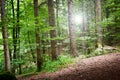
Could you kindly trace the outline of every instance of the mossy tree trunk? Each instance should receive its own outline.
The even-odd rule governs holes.
[[[54,29],[55,27],[55,19],[54,8],[53,4],[54,6],[53,1],[54,0],[48,0],[48,5],[49,19],[49,26],[54,28],[52,29],[54,30],[50,30],[51,44],[51,50],[52,60],[56,60],[57,58],[57,41],[55,40],[56,36],[56,30]]]
[[[35,20],[35,24],[36,38],[36,45],[37,59],[37,70],[40,71],[41,70],[42,62],[43,62],[42,59],[41,49],[39,48],[41,48],[40,43],[40,36],[39,32],[40,34],[39,27],[39,23],[38,16],[39,18],[38,11],[38,0],[34,0],[34,14]]]
[[[70,45],[70,51],[71,55],[76,56],[78,56],[78,52],[76,46],[75,36],[74,31],[74,25],[73,21],[74,23],[73,16],[74,18],[73,13],[73,0],[68,0],[68,21],[69,31]]]
[[[0,0],[1,11],[1,15],[2,27],[2,32],[3,40],[4,50],[5,64],[5,70],[7,71],[11,71],[10,60],[10,56],[8,42],[8,35],[7,30],[6,19],[6,15],[5,4],[5,0]]]
[[[96,25],[97,29],[97,46],[98,48],[102,48],[103,44],[102,37],[102,31],[103,33],[102,25],[101,20],[102,22],[102,16],[101,12],[102,14],[101,9],[101,0],[96,0],[96,19],[97,25],[96,23],[97,27]]]

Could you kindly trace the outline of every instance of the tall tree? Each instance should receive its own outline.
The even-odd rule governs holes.
[[[96,0],[94,0],[94,14],[95,22],[94,20],[95,25],[94,29],[96,39],[97,37],[97,28],[96,21],[97,23],[96,17],[97,19],[96,10]],[[98,45],[97,44],[97,39],[94,40],[95,46],[94,44],[94,49],[96,49]]]
[[[5,0],[0,0],[1,10],[1,14],[2,28],[2,34],[3,38],[4,50],[5,63],[5,67],[6,71],[11,71],[10,60],[9,48],[8,43],[8,36],[6,22],[6,15],[5,4]]]
[[[98,33],[97,40],[97,46],[98,48],[102,48],[102,27],[101,23],[102,19],[101,10],[101,0],[96,0],[96,15],[97,29],[97,35]]]
[[[16,55],[17,47],[16,49],[17,45],[16,32],[15,19],[15,13],[14,4],[14,0],[11,0],[12,10],[13,23],[13,31],[12,35],[13,39],[13,48],[14,46],[13,53],[13,59],[15,60],[16,59]],[[15,73],[16,66],[13,62],[13,65],[12,72]]]
[[[82,44],[83,53],[84,55],[87,51],[87,45],[85,37],[86,37],[87,29],[87,22],[86,24],[87,21],[85,19],[85,1],[84,0],[80,1],[82,2],[82,17],[83,15],[82,20],[82,35],[83,39]]]
[[[37,51],[36,49],[37,53],[37,70],[40,71],[42,64],[42,57],[40,47],[41,49],[40,42],[40,36],[39,31],[40,33],[39,29],[39,25],[37,24],[39,24],[38,17],[39,16],[38,13],[38,0],[34,0],[34,14],[35,20],[35,24],[36,38],[36,47]]]
[[[73,0],[68,0],[68,21],[69,31],[70,45],[70,51],[71,55],[76,56],[78,56],[78,52],[76,46],[75,36],[74,31],[74,25],[73,21],[74,23],[73,16]]]
[[[56,46],[57,48],[57,43],[55,39],[56,35],[56,30],[54,29],[52,30],[50,30],[51,44],[51,50],[52,60],[56,60],[57,58],[57,51]],[[49,19],[49,26],[54,28],[55,26],[55,20],[54,9],[54,5],[53,7],[54,3],[53,5],[53,0],[48,0],[48,5]]]
[[[18,47],[17,45],[18,58],[20,60],[21,60],[20,49],[20,22],[19,24],[20,20],[20,0],[17,0],[17,19],[16,32],[16,36]],[[21,64],[20,62],[19,64],[19,74],[21,74],[22,73]]]

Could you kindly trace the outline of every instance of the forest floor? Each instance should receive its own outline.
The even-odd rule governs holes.
[[[59,71],[52,73],[45,73],[41,74],[40,72],[40,74],[25,76],[21,77],[17,77],[18,79],[19,80],[120,80],[120,53],[110,53],[112,54],[107,54],[99,56],[88,58],[80,60],[78,60],[75,62],[77,63],[70,66],[67,68],[65,68]]]

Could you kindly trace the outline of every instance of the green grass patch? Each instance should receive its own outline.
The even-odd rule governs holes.
[[[59,59],[55,61],[53,61],[49,58],[45,59],[44,64],[43,62],[42,70],[40,71],[45,72],[54,72],[63,68],[67,67],[69,64],[74,63],[75,59],[71,57],[71,56],[67,54],[68,55],[61,55],[57,58]]]

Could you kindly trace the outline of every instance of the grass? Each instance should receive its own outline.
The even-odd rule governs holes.
[[[55,61],[50,60],[52,59],[48,59],[43,63],[42,70],[40,71],[45,72],[54,72],[63,68],[67,67],[69,64],[74,63],[75,59],[73,58],[69,55],[61,55],[57,58],[59,59]]]
[[[31,75],[35,75],[48,72],[54,72],[60,70],[60,69],[68,67],[69,65],[74,63],[75,62],[75,58],[74,58],[67,54],[65,55],[59,55],[58,59],[54,61],[52,61],[49,55],[45,54],[44,56],[43,54],[43,60],[44,58],[43,62],[44,61],[40,72],[36,72],[36,65],[32,66],[33,67],[26,70],[24,68],[23,74],[19,75],[17,75],[17,77],[21,77],[19,76],[26,77]]]
[[[68,65],[74,64],[74,63],[79,61],[84,58],[88,58],[94,56],[103,55],[98,53],[98,52],[93,52],[93,54],[79,55],[79,56],[75,58],[70,56],[69,54],[59,55],[57,60],[53,61],[52,60],[50,56],[46,54],[43,55],[43,64],[40,72],[36,72],[36,65],[30,65],[32,66],[27,69],[23,69],[23,74],[21,74],[25,76],[29,75],[42,73],[51,72],[55,72],[64,68],[66,68],[70,66]]]

